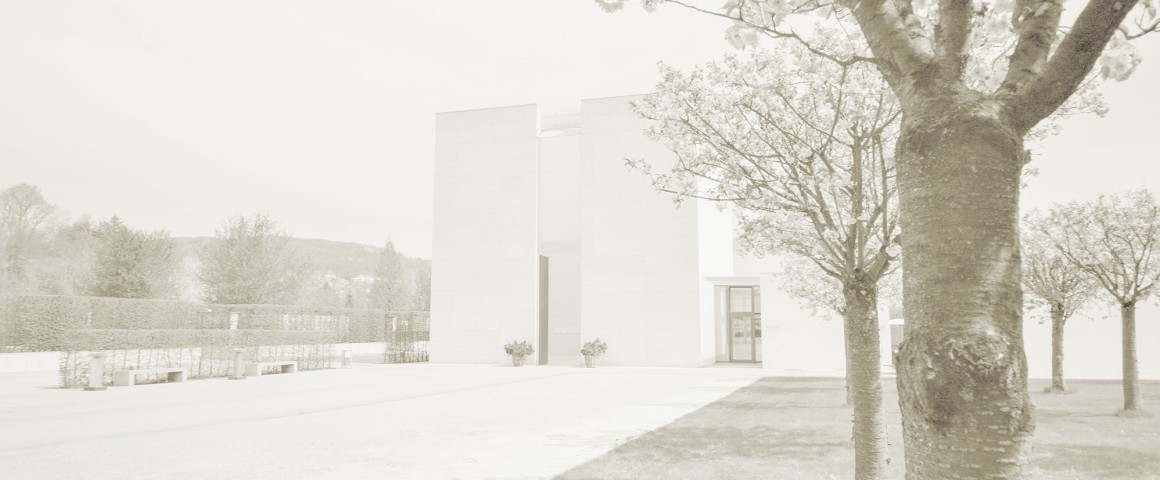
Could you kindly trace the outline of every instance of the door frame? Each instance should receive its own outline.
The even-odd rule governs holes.
[[[726,311],[728,355],[728,363],[761,363],[757,358],[757,341],[756,333],[758,329],[755,303],[757,298],[753,291],[760,286],[752,285],[726,285]],[[749,359],[735,359],[734,352],[734,323],[733,321],[735,316],[744,316],[748,318],[750,324],[749,327],[750,337],[749,348],[750,352]],[[750,292],[750,301],[751,305],[749,312],[734,312],[732,309],[732,290],[735,289],[748,289]]]

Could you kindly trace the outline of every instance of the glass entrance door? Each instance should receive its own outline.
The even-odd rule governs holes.
[[[736,287],[730,286],[728,290],[729,332],[729,362],[760,362],[760,317],[759,296],[757,287]]]
[[[733,313],[731,316],[731,351],[730,362],[750,362],[754,361],[754,347],[752,323],[752,316],[748,314]]]

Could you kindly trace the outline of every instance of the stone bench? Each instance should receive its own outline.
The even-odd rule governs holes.
[[[131,386],[135,385],[135,378],[137,375],[150,374],[159,374],[164,373],[168,375],[168,382],[182,382],[186,381],[188,374],[186,369],[179,367],[165,367],[161,368],[120,370],[113,372],[113,386]]]
[[[264,367],[271,366],[279,366],[281,373],[297,373],[297,361],[274,361],[272,362],[250,362],[245,364],[244,376],[261,376]]]

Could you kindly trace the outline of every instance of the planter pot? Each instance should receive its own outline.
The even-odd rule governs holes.
[[[512,360],[513,366],[519,367],[523,366],[525,360],[525,356],[511,356]]]
[[[584,358],[585,363],[585,367],[589,368],[593,368],[595,367],[595,363],[596,357],[592,355],[585,355]]]

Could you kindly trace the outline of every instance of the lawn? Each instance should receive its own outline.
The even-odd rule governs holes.
[[[844,391],[841,379],[785,378],[766,377],[661,428],[632,439],[604,455],[557,476],[559,480],[664,478],[669,479],[845,479],[853,477],[853,453],[850,430],[852,409],[844,405]],[[1047,381],[1032,381],[1033,400],[1036,406],[1037,428],[1035,447],[1036,478],[1067,480],[1125,480],[1160,479],[1160,415],[1144,418],[1123,418],[1113,415],[1123,400],[1119,381],[1077,381],[1068,383],[1074,394],[1041,394]],[[903,479],[901,430],[894,379],[884,379],[891,462],[887,478]],[[1142,382],[1144,408],[1160,413],[1160,382]]]

